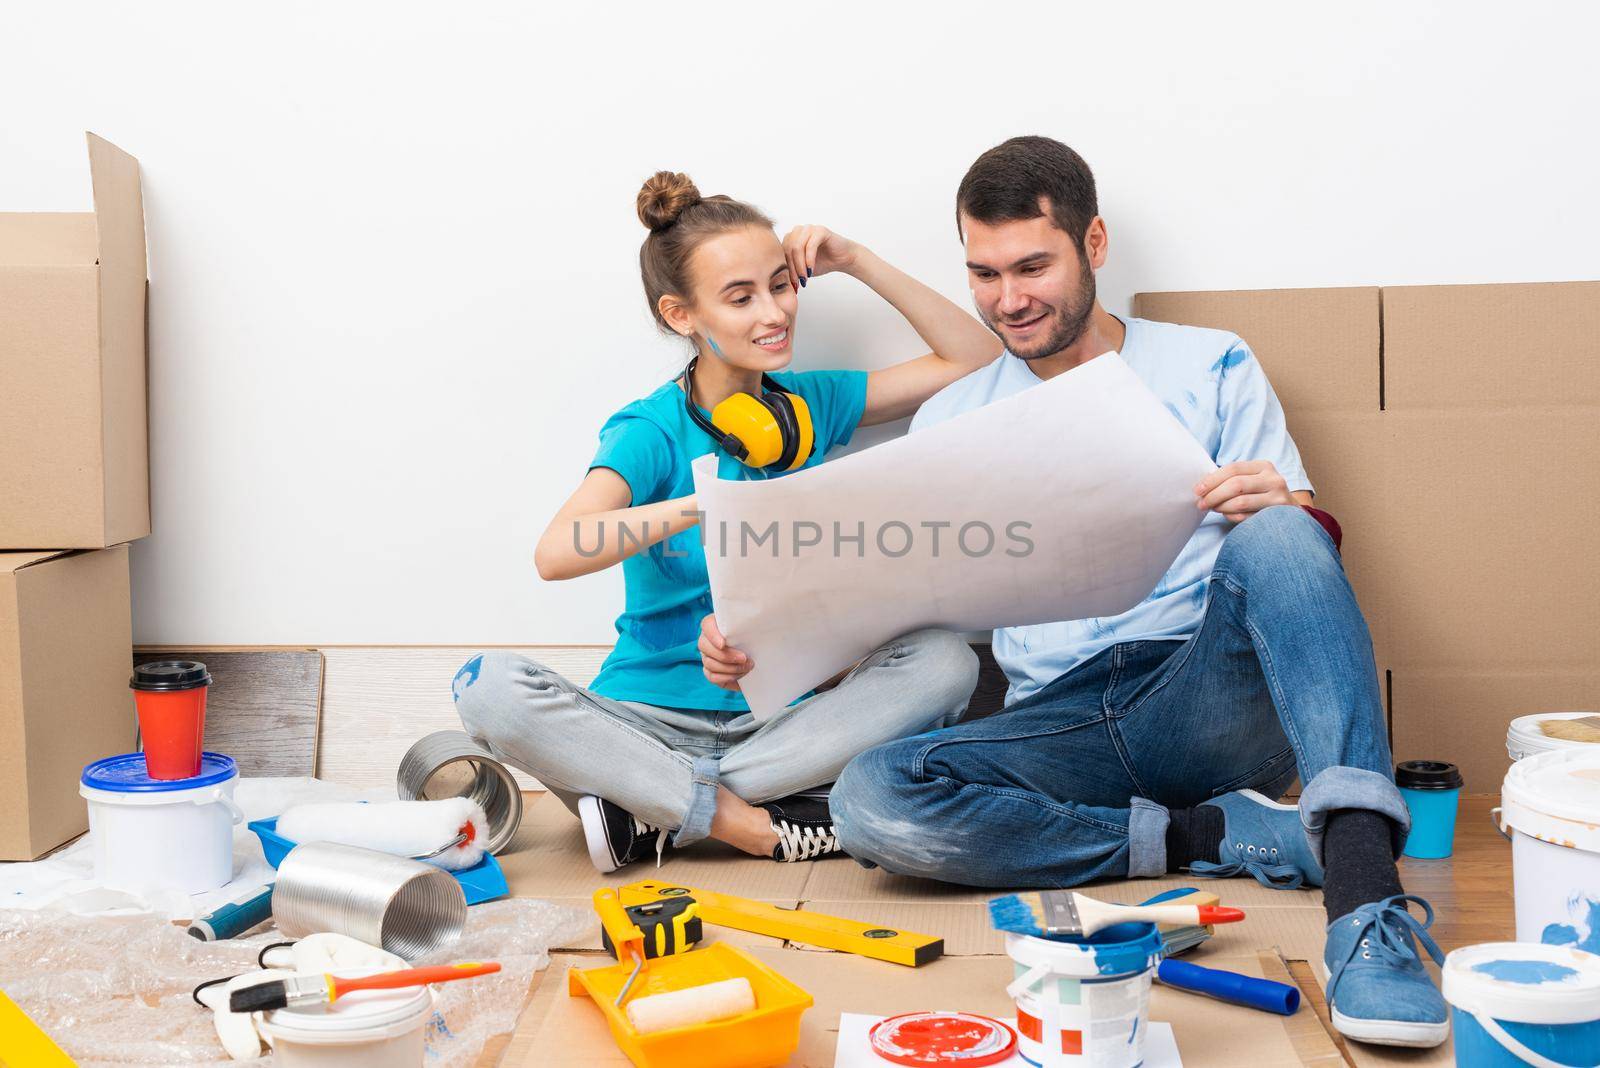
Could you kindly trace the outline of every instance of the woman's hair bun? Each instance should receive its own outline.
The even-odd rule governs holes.
[[[637,211],[642,224],[652,231],[659,231],[673,224],[684,210],[700,202],[702,198],[693,181],[686,174],[662,170],[657,172],[644,182],[637,198]]]

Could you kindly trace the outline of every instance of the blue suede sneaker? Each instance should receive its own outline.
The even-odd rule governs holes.
[[[1305,886],[1320,886],[1323,881],[1323,870],[1314,857],[1296,805],[1275,803],[1256,791],[1246,789],[1229,793],[1203,803],[1222,809],[1225,819],[1225,833],[1219,847],[1219,863],[1196,861],[1188,871],[1202,877],[1217,878],[1248,874],[1265,886],[1280,889],[1295,889]]]
[[[1448,1033],[1448,1006],[1418,957],[1419,942],[1437,964],[1443,963],[1443,954],[1427,930],[1435,918],[1431,906],[1421,897],[1404,894],[1361,906],[1330,924],[1324,958],[1327,998],[1334,1027],[1346,1037],[1368,1043],[1414,1047],[1435,1047],[1444,1041]],[[1420,923],[1407,911],[1406,902],[1421,904],[1427,918]]]

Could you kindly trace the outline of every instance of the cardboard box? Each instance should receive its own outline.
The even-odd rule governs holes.
[[[146,536],[150,531],[146,397],[146,255],[138,161],[95,135],[88,134],[94,213],[0,213],[0,548],[99,548]]]
[[[1344,563],[1373,633],[1380,679],[1385,685],[1395,757],[1445,759],[1461,765],[1468,793],[1497,793],[1509,762],[1503,741],[1510,719],[1532,712],[1600,707],[1600,575],[1594,548],[1600,524],[1600,282],[1207,293],[1146,293],[1135,297],[1136,316],[1229,329],[1251,344],[1278,393],[1322,507],[1336,515],[1345,530]]]
[[[132,639],[127,546],[96,551],[0,553],[0,860],[33,860],[87,830],[87,810],[77,790],[81,769],[92,760],[134,750],[135,714],[128,684]]]

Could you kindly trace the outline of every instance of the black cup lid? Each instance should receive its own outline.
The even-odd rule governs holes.
[[[1462,787],[1463,779],[1456,765],[1446,762],[1426,760],[1413,760],[1399,763],[1396,767],[1395,780],[1398,787],[1413,789],[1457,789]]]
[[[166,691],[185,690],[209,685],[212,680],[204,663],[192,661],[157,661],[137,666],[130,681],[130,688],[140,691]]]

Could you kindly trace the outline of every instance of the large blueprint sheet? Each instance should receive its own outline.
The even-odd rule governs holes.
[[[912,434],[771,482],[718,480],[713,455],[693,464],[714,608],[725,637],[755,661],[740,686],[757,718],[769,718],[810,689],[897,636],[929,625],[964,631],[1120,614],[1149,594],[1201,521],[1192,486],[1216,466],[1201,446],[1116,353],[1108,353],[1026,391]]]

